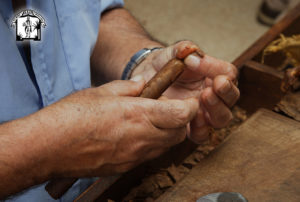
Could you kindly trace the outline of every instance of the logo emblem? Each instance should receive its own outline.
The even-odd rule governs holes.
[[[11,23],[11,27],[15,28],[16,30],[16,40],[18,41],[29,40],[40,41],[41,39],[41,27],[45,28],[46,24],[44,18],[38,13],[33,10],[23,10],[21,11],[15,15]]]

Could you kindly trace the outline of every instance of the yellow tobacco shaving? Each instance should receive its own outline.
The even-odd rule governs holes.
[[[300,35],[294,35],[290,37],[286,37],[282,34],[280,34],[280,38],[275,40],[268,45],[264,50],[262,56],[262,63],[264,63],[264,57],[273,53],[279,52],[279,51],[283,52],[288,59],[296,66],[300,65]]]

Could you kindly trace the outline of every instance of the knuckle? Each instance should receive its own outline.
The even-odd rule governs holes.
[[[237,69],[233,64],[226,61],[223,61],[224,68],[225,67],[227,68],[223,70],[225,70],[224,73],[226,75],[232,80],[233,80],[237,77],[237,73],[238,73]]]
[[[231,69],[232,69],[231,78],[234,79],[236,78],[238,74],[238,70],[237,70],[236,66],[230,63]]]
[[[174,116],[178,122],[178,124],[186,124],[188,122],[190,114],[188,107],[187,107],[182,104],[176,106],[176,110],[174,110],[174,115],[176,116]]]
[[[134,122],[136,121],[135,117],[136,119],[135,115],[135,111],[134,107],[133,107],[129,105],[127,106],[126,106],[124,111],[123,113],[123,117],[122,117],[124,121],[128,121],[129,120]]]
[[[145,107],[142,106],[138,104],[134,104],[126,103],[128,104],[124,107],[125,109],[123,113],[123,117],[122,117],[124,121],[130,121],[130,123],[135,125],[139,125],[145,121],[145,117],[146,115],[145,111]]]

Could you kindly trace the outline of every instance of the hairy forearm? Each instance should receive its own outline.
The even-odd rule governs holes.
[[[159,42],[154,41],[145,31],[142,27],[130,13],[126,9],[120,8],[122,9],[115,9],[107,12],[102,15],[98,37],[91,59],[92,78],[95,83],[104,82],[117,79],[120,79],[124,68],[131,57],[135,53],[139,50],[143,48],[150,48],[162,46]]]

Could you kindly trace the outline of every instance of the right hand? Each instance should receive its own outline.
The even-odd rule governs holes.
[[[54,137],[48,137],[45,145],[47,145],[49,167],[51,170],[52,177],[76,177],[99,176],[110,175],[127,171],[144,161],[157,157],[174,145],[178,144],[186,138],[187,130],[186,126],[193,118],[196,114],[199,108],[197,100],[193,98],[182,100],[156,100],[141,98],[137,97],[143,88],[145,81],[115,81],[96,88],[86,89],[73,94],[50,106],[42,110],[48,114],[47,124],[52,124],[57,126]]]

